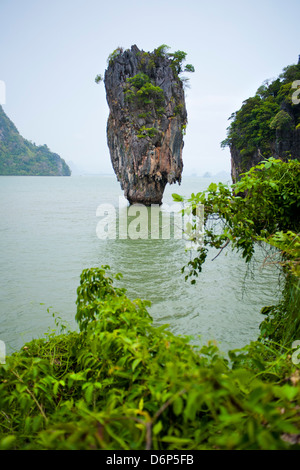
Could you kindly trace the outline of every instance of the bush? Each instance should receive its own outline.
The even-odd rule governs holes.
[[[84,270],[78,290],[77,309],[79,331],[32,341],[19,352],[12,355],[0,369],[0,430],[0,448],[5,449],[98,449],[117,450],[160,449],[164,450],[211,449],[275,449],[300,448],[295,437],[299,432],[299,415],[300,398],[299,369],[292,363],[289,349],[278,356],[271,346],[255,343],[241,351],[231,351],[229,362],[212,343],[200,348],[191,345],[186,337],[175,336],[164,327],[154,327],[147,309],[148,303],[139,299],[131,301],[123,290],[113,286],[113,278],[106,274],[107,267]]]
[[[282,110],[281,109],[271,121],[270,124],[271,129],[282,130],[292,130],[294,126],[292,117],[286,112]]]
[[[163,107],[165,99],[163,90],[158,86],[153,85],[150,80],[149,76],[143,73],[139,73],[133,77],[127,79],[128,87],[125,91],[125,95],[126,99],[130,102],[136,107],[140,107],[144,108],[145,106],[152,105],[156,111],[159,109],[159,114],[165,111]]]

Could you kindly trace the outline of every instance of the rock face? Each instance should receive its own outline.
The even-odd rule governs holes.
[[[147,205],[156,204],[161,204],[166,183],[180,182],[183,166],[182,156],[183,142],[183,136],[187,121],[187,115],[182,81],[178,76],[170,58],[163,54],[144,52],[135,45],[123,52],[120,48],[111,56],[104,80],[107,100],[110,112],[107,124],[107,140],[113,168],[129,203],[139,203]]]
[[[271,155],[275,158],[278,158],[284,161],[290,158],[296,159],[300,161],[300,129],[299,129],[276,130],[276,138],[270,144],[272,151]],[[250,170],[254,166],[260,163],[265,157],[261,153],[259,149],[253,152],[251,156],[244,159],[241,153],[233,144],[230,148],[231,158],[231,173],[232,181],[235,182],[239,180],[242,173]]]
[[[285,131],[279,130],[276,131],[276,139],[269,144],[273,148],[271,155],[275,158],[279,158],[284,161],[288,160],[290,158],[300,161],[300,129],[294,129]],[[266,158],[261,153],[259,149],[253,152],[252,155],[245,160],[238,149],[233,144],[230,148],[231,160],[231,176],[233,183],[239,180],[241,174],[249,170],[260,162]]]

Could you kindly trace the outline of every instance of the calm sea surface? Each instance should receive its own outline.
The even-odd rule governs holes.
[[[76,310],[76,293],[81,271],[86,268],[106,264],[110,265],[113,272],[123,273],[122,286],[126,287],[129,298],[141,298],[150,300],[152,304],[150,311],[156,325],[168,324],[170,330],[177,334],[200,336],[202,343],[214,338],[223,350],[242,347],[257,337],[259,324],[263,317],[259,312],[262,306],[272,304],[277,297],[276,279],[278,275],[270,269],[261,269],[263,254],[257,253],[256,257],[260,262],[256,265],[254,278],[245,276],[247,270],[244,261],[230,251],[223,252],[215,261],[211,261],[216,253],[211,253],[195,286],[185,281],[180,269],[189,259],[189,254],[185,252],[185,242],[181,239],[153,239],[150,234],[149,239],[99,239],[96,232],[101,217],[97,216],[97,208],[103,204],[110,204],[118,209],[122,192],[115,176],[33,177],[8,177],[0,176],[0,340],[5,342],[8,354],[33,338],[41,337],[55,326],[52,313],[56,313],[73,329],[77,328],[74,318]],[[192,193],[205,189],[211,181],[210,179],[185,177],[181,185],[173,185],[166,188],[162,209],[167,211],[172,202],[172,192],[188,196]]]

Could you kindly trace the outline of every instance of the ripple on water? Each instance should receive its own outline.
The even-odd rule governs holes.
[[[211,261],[215,253],[210,253],[202,273],[198,277],[196,285],[185,282],[180,268],[189,260],[183,240],[156,240],[150,238],[146,240],[99,240],[96,235],[97,218],[96,211],[99,203],[110,203],[117,207],[122,193],[114,177],[97,176],[91,177],[52,178],[42,177],[0,177],[0,256],[1,260],[0,269],[0,337],[13,351],[34,337],[43,336],[49,327],[54,328],[51,312],[57,312],[65,321],[75,328],[76,291],[82,269],[109,263],[114,272],[122,272],[123,280],[119,283],[126,288],[130,298],[140,298],[150,300],[152,304],[150,311],[155,324],[169,324],[172,331],[177,334],[200,336],[204,342],[210,339],[216,339],[224,349],[239,347],[256,338],[261,317],[259,313],[261,307],[274,301],[277,294],[275,279],[277,275],[269,269],[261,271],[256,267],[254,281],[249,277],[244,281],[246,270],[244,261],[229,251],[220,255],[215,261]],[[177,192],[188,195],[200,189],[209,181],[198,178],[185,180],[180,188],[168,188],[166,192],[166,203],[171,204],[171,192]],[[263,259],[263,254],[258,252],[259,264]]]

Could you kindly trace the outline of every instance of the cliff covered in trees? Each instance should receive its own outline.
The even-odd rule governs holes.
[[[71,170],[62,158],[55,153],[52,153],[46,145],[38,146],[22,137],[13,123],[6,115],[0,105],[0,175],[21,175],[44,176],[71,176]]]
[[[233,182],[237,181],[242,173],[247,171],[261,161],[272,156],[285,161],[290,158],[300,160],[300,85],[300,59],[298,64],[287,66],[278,78],[265,81],[258,89],[255,95],[244,101],[240,110],[232,114],[230,118],[231,122],[226,139],[220,144],[224,147],[229,146],[231,154],[231,169]]]
[[[167,183],[180,182],[183,166],[182,156],[183,138],[187,122],[187,113],[185,103],[183,80],[179,74],[184,71],[193,72],[193,66],[188,64],[182,69],[182,63],[185,59],[186,53],[179,51],[172,54],[166,52],[169,46],[163,45],[151,52],[144,52],[135,45],[124,51],[120,48],[116,49],[109,57],[104,79],[107,99],[110,111],[107,126],[107,140],[113,168],[124,192],[125,196],[130,203],[161,204],[164,190]]]

